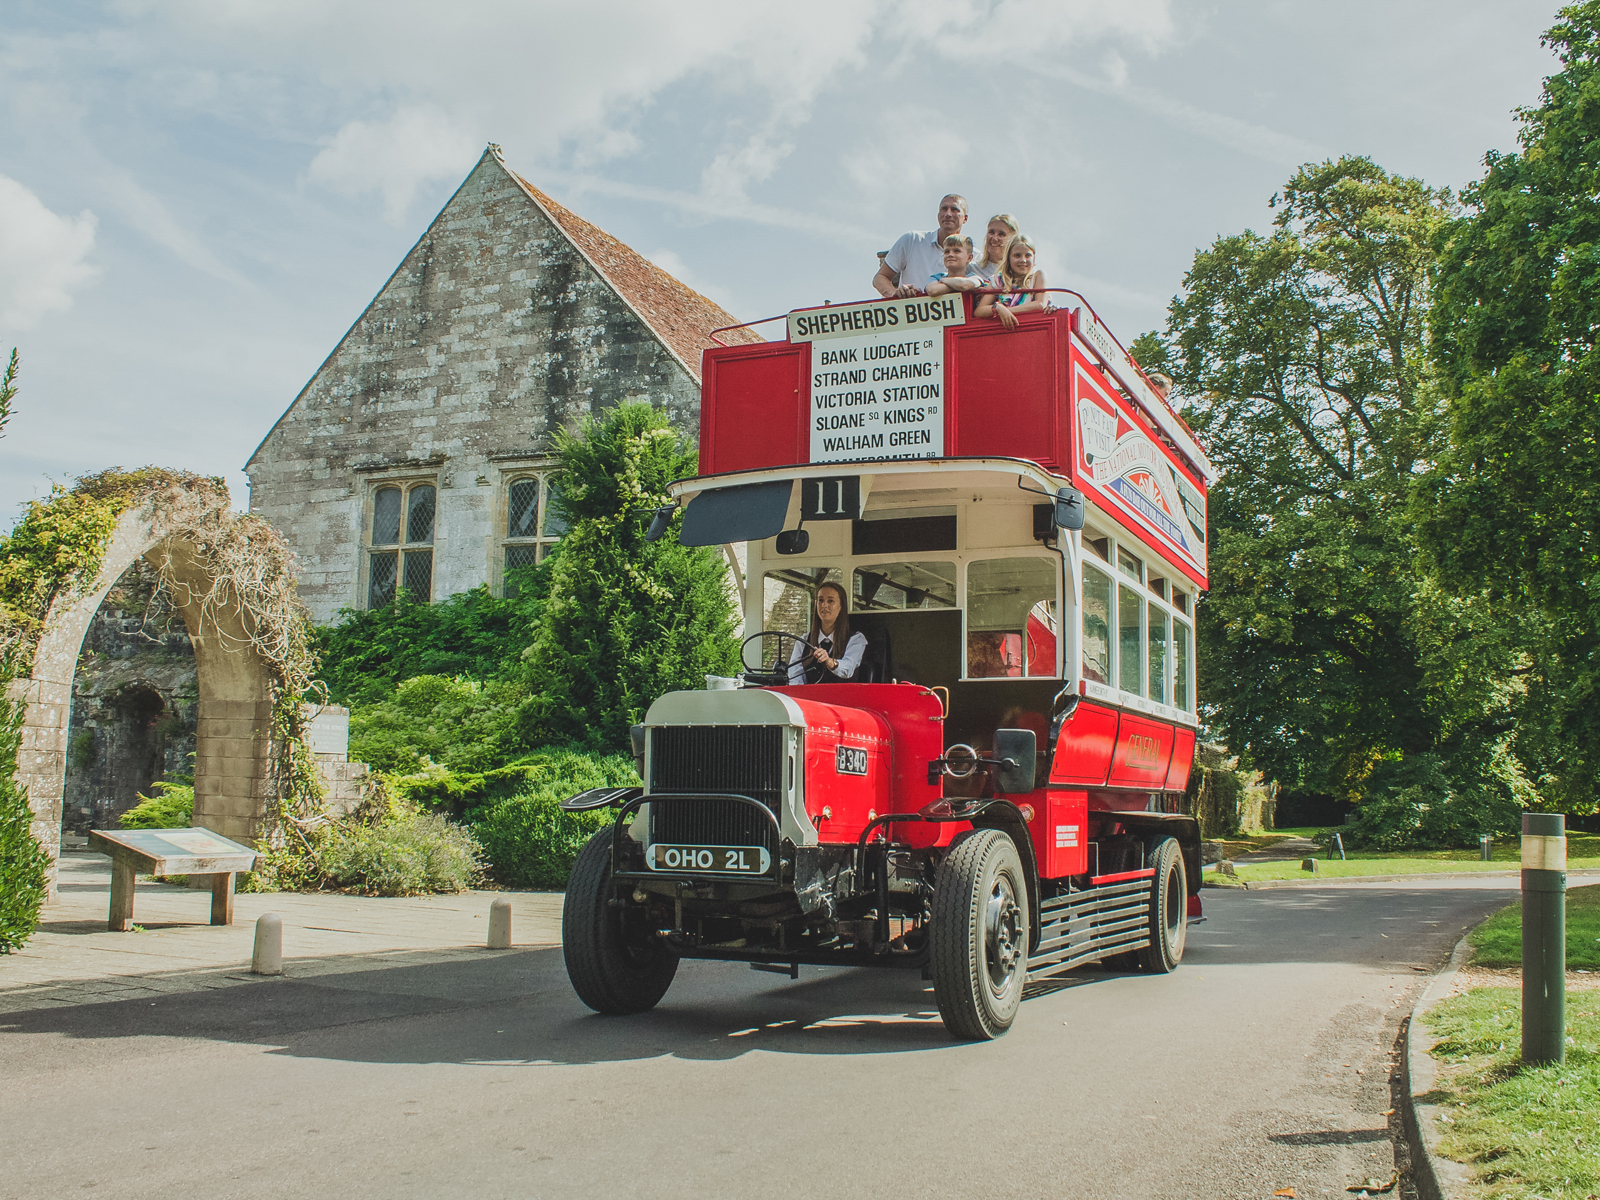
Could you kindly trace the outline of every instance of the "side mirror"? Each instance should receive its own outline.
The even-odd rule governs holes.
[[[652,543],[657,541],[665,535],[669,527],[676,505],[669,504],[661,507],[656,510],[651,524],[645,536],[646,541]]]
[[[1083,493],[1072,487],[1061,487],[1057,491],[1053,517],[1054,523],[1059,529],[1071,531],[1081,530],[1085,525],[1086,509]]]
[[[1003,794],[1020,794],[1034,791],[1037,759],[1037,738],[1034,730],[1016,729],[999,729],[995,734],[994,757],[1000,761],[995,780],[996,791]]]
[[[805,553],[809,547],[809,532],[801,528],[779,532],[776,538],[776,550],[781,555],[795,555]]]

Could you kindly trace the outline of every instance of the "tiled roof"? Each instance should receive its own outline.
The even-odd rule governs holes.
[[[551,217],[683,363],[698,382],[703,350],[716,344],[709,338],[710,331],[736,324],[738,319],[602,230],[572,212],[507,168],[509,173]],[[751,343],[766,340],[749,328],[732,330],[718,335],[725,344]]]

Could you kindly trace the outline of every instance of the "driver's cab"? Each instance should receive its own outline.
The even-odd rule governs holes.
[[[1053,713],[1076,689],[1069,666],[1078,660],[1075,613],[1076,535],[1057,528],[1054,494],[1061,482],[1037,466],[1014,459],[809,466],[762,474],[779,491],[768,519],[768,530],[783,500],[782,529],[742,544],[746,658],[750,684],[784,682],[794,643],[773,631],[807,637],[817,588],[826,581],[838,584],[847,595],[849,630],[864,634],[868,645],[852,682],[861,685],[912,683],[937,691],[946,704],[945,743],[964,743],[986,752],[998,728],[1032,729],[1043,751]],[[739,480],[753,497],[764,482],[753,474]],[[739,513],[744,521],[753,516],[753,505]]]

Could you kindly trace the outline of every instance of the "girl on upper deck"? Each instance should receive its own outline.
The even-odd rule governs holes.
[[[973,269],[984,278],[984,287],[992,286],[1005,261],[1005,248],[1009,238],[1019,232],[1019,224],[1016,218],[1009,214],[1001,213],[989,218],[981,257],[974,261]]]
[[[1007,240],[1004,251],[1004,266],[992,282],[1000,293],[983,295],[973,313],[978,318],[997,317],[1007,330],[1014,331],[1018,326],[1017,315],[1026,312],[1040,312],[1049,310],[1042,291],[1048,286],[1043,270],[1035,267],[1035,251],[1032,241],[1020,233],[1015,233]]]

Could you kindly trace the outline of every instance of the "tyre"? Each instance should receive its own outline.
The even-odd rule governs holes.
[[[1150,945],[1137,952],[1141,971],[1153,973],[1170,973],[1182,959],[1186,939],[1187,919],[1187,883],[1185,863],[1179,844],[1175,839],[1167,838],[1155,844],[1149,852],[1145,863],[1156,871],[1152,884],[1149,924]]]
[[[972,830],[958,837],[937,868],[931,925],[930,970],[940,1014],[951,1037],[963,1040],[990,1040],[1008,1031],[1019,1009],[1026,977],[1029,934],[1028,894],[1022,861],[1013,841],[999,830]]]
[[[679,957],[641,927],[630,937],[625,929],[623,912],[612,908],[611,863],[612,828],[597,831],[578,856],[567,887],[563,909],[563,952],[569,978],[580,1000],[600,1014],[631,1014],[651,1010],[661,999],[674,979]]]

